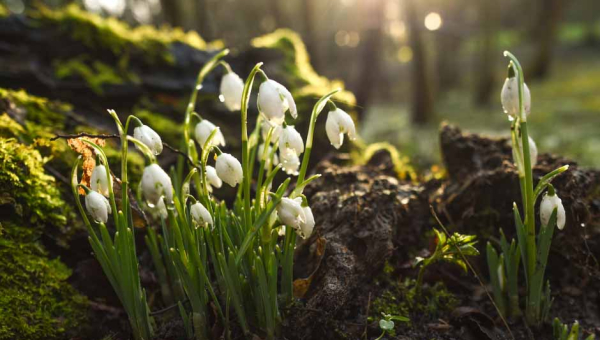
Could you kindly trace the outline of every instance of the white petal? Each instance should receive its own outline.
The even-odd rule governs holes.
[[[207,140],[213,131],[213,130],[218,129],[211,141],[211,145],[218,146],[225,146],[225,140],[223,135],[219,128],[209,121],[204,118],[201,122],[196,125],[195,130],[195,136],[198,143],[200,144],[201,148],[204,148]]]
[[[218,176],[215,168],[211,166],[207,166],[206,169],[206,175],[209,182],[211,186],[217,188],[221,188],[222,184],[222,181]]]
[[[296,155],[300,155],[304,150],[304,144],[301,136],[299,132],[292,126],[288,126],[283,129],[282,133],[279,139],[279,148],[281,153],[285,153],[292,152],[296,153]]]
[[[190,207],[190,213],[194,222],[201,226],[206,225],[213,225],[213,221],[212,217],[206,207],[199,202],[194,204]]]
[[[142,191],[149,206],[153,207],[158,204],[159,200],[163,195],[169,204],[173,199],[172,183],[170,178],[164,170],[157,164],[151,164],[144,169],[141,182]]]
[[[93,219],[94,221],[98,222],[107,223],[108,219],[108,216],[111,212],[111,208],[109,203],[107,199],[99,193],[95,191],[90,191],[85,198],[86,209]]]
[[[157,155],[161,153],[163,149],[162,141],[159,135],[152,129],[146,125],[144,125],[134,128],[134,138],[139,140],[147,146],[151,150],[154,155]]]
[[[216,166],[215,166],[218,177],[222,179],[226,183],[233,187],[242,182],[243,178],[243,171],[242,166],[236,158],[231,155],[226,153],[221,153],[223,154],[219,155],[216,161]]]
[[[520,110],[519,107],[518,84],[517,77],[511,77],[506,79],[501,92],[501,100],[503,108],[506,114],[513,118],[517,116]],[[531,95],[527,84],[524,84],[524,91],[523,95],[524,103],[524,107],[526,115],[529,115],[531,106]]]
[[[220,91],[223,98],[224,103],[230,111],[236,111],[241,109],[241,103],[244,85],[243,81],[238,75],[233,72],[229,72],[223,76],[220,87]]]
[[[102,164],[95,166],[91,176],[91,189],[98,192],[107,197],[109,196],[109,182],[107,178],[107,174],[106,167]],[[110,184],[112,187],[112,176],[111,178]]]

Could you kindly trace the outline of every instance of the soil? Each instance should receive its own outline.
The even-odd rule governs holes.
[[[447,177],[423,182],[397,180],[389,154],[385,151],[378,152],[365,166],[347,166],[344,157],[324,159],[314,171],[323,175],[305,189],[316,219],[316,228],[312,237],[298,246],[295,267],[296,278],[312,278],[309,288],[296,304],[286,309],[280,338],[292,340],[323,339],[376,339],[380,334],[376,306],[381,297],[405,293],[418,272],[411,266],[415,257],[426,255],[435,246],[432,228],[437,226],[430,210],[431,206],[450,231],[477,235],[482,256],[471,258],[470,262],[483,281],[487,281],[484,246],[488,240],[497,240],[501,227],[509,238],[513,236],[512,201],[519,203],[520,195],[516,170],[511,161],[510,148],[507,139],[491,139],[477,135],[464,133],[454,126],[442,126],[440,140]],[[547,272],[554,300],[550,315],[566,323],[578,320],[586,334],[600,334],[600,268],[597,259],[600,255],[600,238],[598,225],[600,172],[579,168],[575,162],[552,155],[541,154],[534,172],[536,178],[564,164],[570,164],[570,169],[553,182],[567,210],[567,225],[564,230],[555,232]],[[406,310],[411,324],[396,323],[395,335],[383,339],[468,339],[479,340],[512,339],[475,276],[449,264],[443,264],[427,269],[424,282],[424,297]],[[76,264],[72,283],[91,297],[95,320],[91,323],[102,328],[96,334],[115,334],[117,339],[127,337],[126,325],[116,321],[120,311],[108,284],[103,281],[98,267],[89,258]],[[168,312],[157,316],[160,325],[156,339],[184,339],[183,328],[176,313]],[[552,339],[551,325],[538,329],[530,329],[520,320],[508,320],[514,339]],[[420,304],[430,306],[440,291],[445,291],[452,302],[424,310],[416,307]],[[152,296],[158,294],[154,276],[143,269],[142,277]],[[151,265],[146,255],[142,255],[142,267]],[[407,295],[396,295],[401,305]],[[220,329],[215,329],[216,339]]]

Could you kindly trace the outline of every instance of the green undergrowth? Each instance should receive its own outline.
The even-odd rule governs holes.
[[[437,319],[451,312],[458,304],[458,300],[446,287],[442,282],[437,282],[432,285],[424,285],[421,289],[421,294],[417,295],[416,279],[408,278],[399,281],[395,276],[395,270],[387,263],[383,272],[376,281],[385,289],[373,300],[369,317],[372,320],[379,320],[382,314],[407,317],[411,319],[411,324],[397,323],[397,326],[408,325],[412,325]]]

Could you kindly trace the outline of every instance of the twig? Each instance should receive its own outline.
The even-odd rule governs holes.
[[[93,134],[83,132],[76,134],[68,134],[64,135],[56,134],[55,137],[51,138],[50,141],[54,141],[58,139],[72,139],[84,137],[106,139],[120,139],[120,135],[116,134]],[[168,144],[163,142],[163,146],[167,148],[173,152],[182,156],[186,159],[190,166],[201,169],[198,165],[194,164],[194,163],[189,155],[173,147]]]
[[[95,138],[108,139],[114,139],[114,138],[118,139],[121,137],[117,134],[93,134],[82,132],[77,134],[72,134],[62,135],[56,134],[55,137],[51,138],[50,141],[54,141],[58,139],[71,139],[83,137]]]
[[[174,304],[165,308],[155,311],[150,313],[151,316],[153,316],[161,314],[178,307],[178,303]],[[181,301],[182,304],[187,302],[190,300],[186,298],[185,300]]]
[[[481,279],[481,278],[474,268],[470,263],[460,248],[455,244],[456,249],[464,261],[477,279],[479,283],[486,293],[486,294],[495,308],[503,323],[510,335],[513,340],[516,340],[506,320],[502,314],[499,308],[493,299],[490,293],[485,285]],[[432,214],[436,220],[438,224],[443,230],[447,237],[452,237],[447,230],[438,217],[432,205],[430,205],[430,210]]]

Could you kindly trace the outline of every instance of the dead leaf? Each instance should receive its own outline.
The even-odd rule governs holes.
[[[303,298],[306,294],[309,288],[314,276],[318,270],[322,261],[324,257],[326,244],[326,239],[322,237],[318,237],[316,241],[316,249],[315,253],[318,258],[318,262],[315,268],[311,274],[307,277],[294,280],[293,285],[293,294],[295,298]]]
[[[81,180],[79,184],[85,185],[89,187],[90,183],[91,175],[94,169],[96,162],[94,157],[95,151],[93,148],[82,140],[85,139],[90,141],[102,147],[105,146],[105,140],[101,138],[78,137],[78,138],[67,139],[67,143],[71,149],[78,153],[82,155],[83,159],[82,169],[83,171]],[[84,195],[85,191],[81,188],[79,188],[80,195]]]

